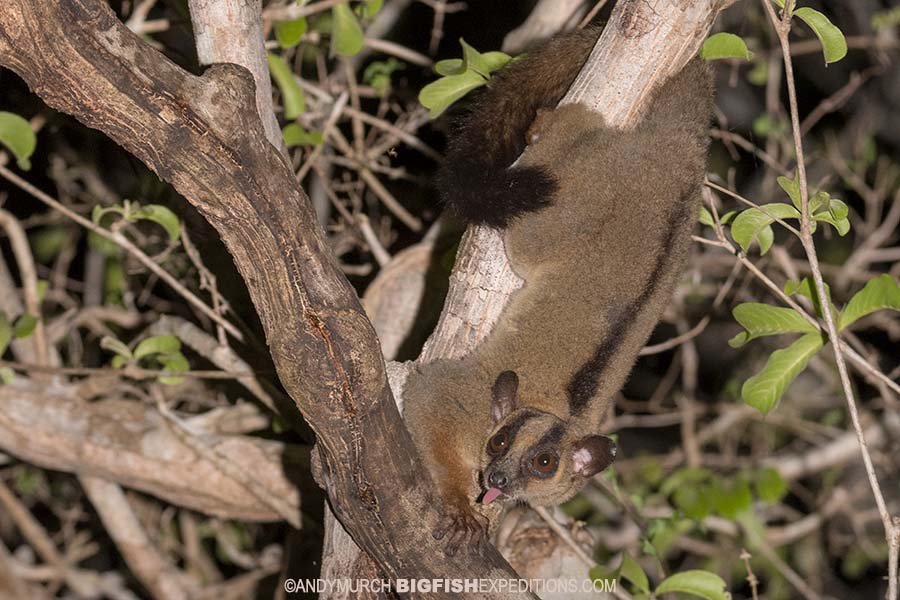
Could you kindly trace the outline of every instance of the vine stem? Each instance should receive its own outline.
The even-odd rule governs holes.
[[[859,417],[857,405],[845,361],[840,349],[841,343],[822,276],[810,227],[808,189],[802,143],[802,137],[798,114],[796,93],[789,39],[792,21],[793,2],[787,1],[780,20],[768,0],[761,0],[777,33],[783,56],[794,144],[796,153],[801,205],[801,217],[800,238],[809,263],[829,339],[832,343],[835,359],[853,427],[856,434],[868,479],[885,531],[889,552],[887,600],[896,600],[898,589],[898,528],[888,510],[867,445]]]

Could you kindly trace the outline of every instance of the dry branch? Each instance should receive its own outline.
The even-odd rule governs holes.
[[[276,512],[259,502],[250,491],[220,471],[212,462],[197,454],[168,428],[157,411],[133,401],[113,398],[87,403],[80,396],[76,385],[46,387],[19,377],[12,384],[0,386],[0,447],[21,459],[45,468],[104,478],[153,495],[173,504],[224,518],[254,521],[271,521],[281,519]],[[308,469],[308,458],[301,448],[252,437],[206,434],[203,441],[228,461],[249,471],[273,493],[299,508],[299,491],[285,474],[285,469]]]
[[[188,0],[198,57],[200,65],[207,66],[218,63],[233,63],[247,68],[254,78],[257,109],[268,140],[279,149],[283,149],[283,139],[277,119],[273,110],[272,89],[264,43],[261,2],[246,0]]]
[[[513,574],[495,550],[484,556],[461,556],[448,560],[430,533],[437,521],[434,496],[391,397],[378,342],[356,296],[331,253],[309,203],[280,154],[268,143],[257,113],[252,80],[243,68],[217,64],[199,78],[184,72],[131,33],[101,0],[74,0],[67,2],[20,0],[0,6],[0,63],[20,74],[47,103],[104,132],[144,162],[200,210],[221,235],[248,287],[263,325],[281,381],[317,434],[324,484],[337,515],[359,544],[374,558],[385,576],[440,578],[461,574],[493,580]]]

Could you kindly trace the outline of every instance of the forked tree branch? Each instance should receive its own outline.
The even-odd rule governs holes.
[[[280,379],[317,435],[324,483],[338,517],[388,578],[443,578],[464,573],[475,578],[496,579],[514,574],[499,555],[443,557],[442,546],[429,535],[437,523],[436,499],[391,397],[378,342],[351,286],[342,274],[307,199],[297,185],[290,167],[268,142],[257,114],[253,82],[244,69],[229,65],[214,65],[200,78],[184,72],[129,31],[102,0],[17,0],[0,5],[0,63],[18,73],[48,104],[107,134],[144,162],[200,210],[221,235],[247,285],[263,325]]]
[[[247,68],[254,78],[257,109],[268,140],[279,149],[284,150],[283,138],[273,107],[272,90],[263,35],[262,6],[258,0],[189,0],[188,4],[190,12],[198,58],[203,67],[218,63],[233,63]]]

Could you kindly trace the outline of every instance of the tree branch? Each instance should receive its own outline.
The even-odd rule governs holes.
[[[0,386],[0,447],[23,460],[45,468],[111,480],[153,495],[173,504],[223,518],[253,521],[271,521],[281,519],[280,515],[260,502],[249,490],[220,471],[212,461],[196,454],[190,446],[171,432],[155,410],[111,395],[89,402],[80,396],[91,384],[74,385],[58,384],[52,389],[18,376],[12,384]],[[301,448],[248,436],[220,435],[205,431],[204,442],[224,460],[253,474],[259,485],[294,506],[299,514],[300,494],[284,471],[308,469],[308,460]]]
[[[249,289],[264,328],[281,381],[317,435],[324,484],[336,514],[358,544],[372,556],[386,577],[446,578],[464,573],[474,578],[494,579],[513,576],[513,572],[493,549],[484,556],[443,557],[442,545],[430,537],[438,516],[432,490],[391,397],[378,342],[356,296],[330,251],[307,198],[297,186],[289,166],[268,142],[258,116],[251,77],[244,69],[229,65],[214,65],[201,78],[185,73],[128,31],[101,0],[16,0],[0,5],[0,63],[21,75],[48,104],[107,134],[144,162],[195,206],[220,233]]]
[[[255,84],[256,106],[268,140],[282,152],[286,152],[280,127],[273,108],[272,89],[264,42],[261,1],[256,0],[189,0],[188,4],[193,28],[198,58],[201,65],[206,66],[219,63],[230,63],[245,67],[253,76]]]

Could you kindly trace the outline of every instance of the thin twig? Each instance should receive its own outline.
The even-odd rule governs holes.
[[[835,359],[853,427],[856,433],[869,483],[884,527],[886,539],[889,546],[896,544],[897,536],[893,520],[887,508],[868,448],[860,420],[854,393],[842,352],[840,340],[821,272],[810,226],[808,186],[804,158],[789,38],[792,21],[791,3],[787,3],[781,21],[777,17],[774,10],[767,0],[761,0],[777,34],[782,49],[789,102],[789,107],[797,165],[801,205],[801,241],[808,259],[828,336],[832,340]],[[896,600],[898,591],[897,568],[897,552],[892,552],[889,566],[887,600]]]
[[[34,260],[26,234],[16,218],[7,211],[0,209],[0,228],[5,230],[9,238],[19,271],[25,299],[26,311],[36,319],[36,324],[33,338],[36,358],[40,365],[49,365],[49,349],[40,307],[40,301],[37,286],[37,278]]]
[[[80,215],[40,190],[5,167],[0,164],[0,175],[45,204],[60,212],[80,225],[115,244],[133,256],[145,267],[164,281],[191,304],[212,320],[219,324],[238,341],[243,341],[243,335],[235,326],[226,320],[183,285],[173,276],[155,262],[139,248],[121,233],[108,231]]]
[[[181,377],[203,379],[230,380],[238,380],[252,376],[252,373],[236,373],[212,370],[178,371],[170,371],[146,369],[135,366],[126,366],[120,369],[116,368],[84,367],[56,367],[45,365],[25,363],[13,361],[0,360],[0,368],[8,368],[19,371],[75,376],[116,375],[133,379],[156,379],[160,377]]]
[[[344,109],[349,99],[349,93],[344,90],[333,104],[332,109],[322,129],[322,135],[323,139],[327,139],[334,128]],[[324,147],[324,143],[316,146],[298,172],[296,177],[298,182],[302,182],[309,170],[318,158]]]

